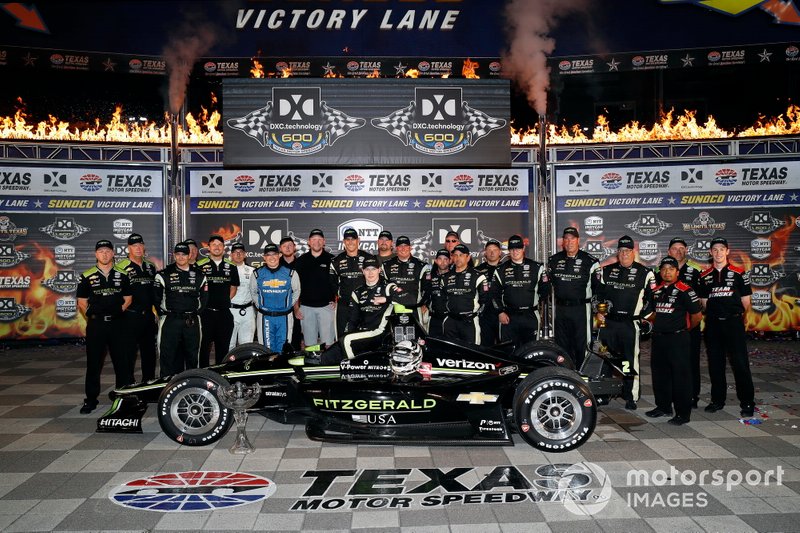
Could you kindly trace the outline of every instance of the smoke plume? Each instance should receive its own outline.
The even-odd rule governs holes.
[[[547,93],[550,83],[549,79],[550,69],[546,66],[547,55],[553,52],[555,45],[555,40],[549,36],[549,32],[557,25],[559,19],[586,7],[589,0],[510,0],[506,7],[506,30],[509,47],[503,58],[503,70],[505,75],[515,81],[526,94],[529,102],[540,115],[546,114]]]
[[[172,36],[165,48],[163,53],[169,74],[169,83],[168,93],[170,113],[179,114],[186,95],[186,91],[192,69],[196,60],[206,54],[217,41],[217,32],[211,24],[206,22],[192,21],[187,20]]]

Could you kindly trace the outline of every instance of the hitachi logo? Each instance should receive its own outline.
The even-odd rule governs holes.
[[[456,360],[437,358],[437,365],[452,368],[474,369],[481,370],[495,370],[496,366],[491,363],[476,361],[460,360]]]
[[[127,419],[101,419],[99,423],[100,427],[138,427],[140,423],[139,419],[133,418]]]

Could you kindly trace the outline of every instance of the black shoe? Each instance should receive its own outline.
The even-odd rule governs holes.
[[[749,405],[751,406],[742,407],[740,413],[741,417],[747,417],[749,418],[754,416],[754,410],[755,406],[753,405]]]
[[[706,406],[704,410],[710,413],[714,413],[723,409],[724,408],[724,404],[719,404],[712,402]]]
[[[646,412],[645,415],[648,417],[652,418],[656,418],[664,416],[670,416],[672,415],[672,411],[665,411],[658,408],[654,409]]]
[[[80,409],[80,414],[89,414],[97,407],[98,403],[97,401],[92,402],[87,400],[85,400],[81,408]]]
[[[669,424],[679,426],[687,423],[691,420],[687,417],[685,417],[680,415],[676,415],[668,421]]]
[[[626,400],[625,407],[625,409],[630,410],[637,410],[637,403],[633,400]]]
[[[691,407],[692,409],[696,409],[700,406],[698,406],[699,398],[693,398],[691,403]]]

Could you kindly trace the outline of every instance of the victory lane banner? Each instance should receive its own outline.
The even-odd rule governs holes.
[[[359,80],[335,78],[307,80],[286,78],[282,79],[224,79],[223,84],[223,107],[225,167],[386,165],[391,166],[466,166],[489,167],[510,165],[510,83],[506,80],[441,79],[379,79]]]
[[[0,168],[0,305],[0,340],[15,340],[82,337],[85,333],[85,319],[78,313],[75,295],[80,274],[95,264],[95,243],[103,238],[112,241],[117,259],[127,256],[127,237],[134,232],[143,235],[149,260],[162,268],[162,197],[163,169],[158,167],[96,165],[91,167],[20,165]]]

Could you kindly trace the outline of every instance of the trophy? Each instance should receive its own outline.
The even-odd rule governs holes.
[[[255,448],[250,442],[246,434],[246,424],[248,415],[246,410],[257,402],[261,393],[261,388],[257,383],[250,386],[244,385],[241,381],[225,387],[220,387],[218,391],[218,396],[221,403],[226,407],[234,411],[234,417],[237,428],[237,433],[233,444],[229,449],[230,454],[248,454],[254,452]]]
[[[597,313],[604,317],[608,314],[609,308],[609,304],[606,302],[601,302],[597,304]],[[602,328],[606,327],[605,321],[598,320],[598,328]]]

